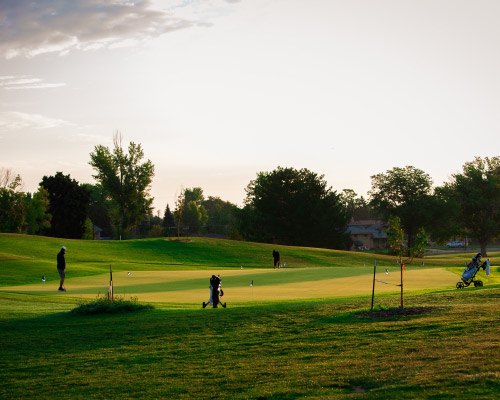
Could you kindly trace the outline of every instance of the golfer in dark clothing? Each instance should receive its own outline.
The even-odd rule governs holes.
[[[63,287],[64,282],[65,278],[65,268],[66,270],[65,254],[66,248],[63,246],[60,251],[57,255],[57,268],[61,279],[60,280],[60,285],[58,289],[58,291],[67,291]]]
[[[274,269],[278,268],[279,270],[280,266],[280,255],[278,251],[273,250],[274,268]]]

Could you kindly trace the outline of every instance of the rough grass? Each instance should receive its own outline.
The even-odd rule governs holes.
[[[232,309],[176,310],[157,308],[148,312],[125,314],[74,316],[68,313],[35,313],[51,306],[31,300],[36,311],[31,317],[0,320],[0,398],[78,398],[281,399],[304,398],[320,399],[455,398],[491,399],[500,396],[500,340],[499,335],[500,291],[498,287],[410,296],[406,299],[408,310],[424,306],[432,311],[418,314],[379,315],[375,318],[366,317],[370,299],[327,301],[259,306]],[[391,310],[389,299],[380,299],[377,310]]]

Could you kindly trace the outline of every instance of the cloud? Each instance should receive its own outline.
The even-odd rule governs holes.
[[[20,0],[1,0],[0,5],[0,55],[8,59],[20,56],[33,57],[41,54],[55,52],[63,55],[72,50],[89,50],[107,47],[116,47],[131,45],[157,37],[169,32],[196,26],[209,26],[210,24],[177,16],[173,12],[175,6],[183,2],[179,0],[169,1],[167,10],[152,9],[151,0],[114,0],[46,0],[42,1]]]
[[[39,89],[53,88],[65,86],[65,83],[52,83],[44,82],[43,79],[30,76],[31,75],[24,75],[22,76],[0,76],[0,88],[7,90]]]
[[[29,128],[40,129],[54,128],[66,126],[71,126],[72,124],[66,121],[48,117],[37,114],[31,114],[9,111],[11,112],[0,112],[0,131],[4,130],[13,130]]]

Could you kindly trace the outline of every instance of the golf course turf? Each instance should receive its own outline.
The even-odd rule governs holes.
[[[197,238],[186,241],[155,239],[114,242],[78,241],[20,235],[0,234],[0,398],[131,398],[314,399],[459,398],[492,399],[500,396],[500,287],[498,253],[491,253],[492,273],[488,278],[481,269],[477,278],[484,281],[483,288],[454,289],[465,264],[472,254],[439,255],[417,260],[407,266],[404,276],[405,309],[400,311],[400,270],[393,257],[380,255]],[[154,305],[154,309],[121,314],[73,315],[69,312],[83,301],[107,294],[111,264],[115,294]],[[201,309],[201,303],[209,298],[208,282],[211,273],[221,273],[227,309]],[[61,245],[67,246],[67,292],[57,292],[58,278],[54,259]],[[279,250],[286,265],[281,271],[272,268],[272,248]],[[374,261],[377,265],[374,312],[370,312]]]

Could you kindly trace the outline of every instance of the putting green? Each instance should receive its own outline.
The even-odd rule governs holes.
[[[130,276],[124,271],[113,273],[114,294],[137,297],[140,301],[178,303],[200,303],[209,299],[209,277],[213,274],[221,274],[223,288],[225,293],[223,301],[241,303],[256,301],[272,301],[339,297],[371,294],[374,275],[366,270],[354,270],[338,269],[338,277],[334,277],[335,273],[333,268],[319,268],[314,270],[308,269],[257,270],[247,269],[243,270],[183,271],[131,271]],[[69,273],[66,281],[67,293],[57,292],[58,282],[53,281],[21,286],[0,287],[1,291],[87,298],[95,298],[98,294],[105,295],[109,288],[109,273],[87,277],[71,278]],[[456,274],[440,268],[407,270],[404,274],[404,292],[425,289],[454,288],[459,278]],[[400,272],[395,270],[386,275],[385,271],[377,274],[376,279],[375,293],[399,292]],[[350,272],[353,276],[344,276]]]

